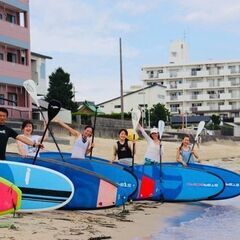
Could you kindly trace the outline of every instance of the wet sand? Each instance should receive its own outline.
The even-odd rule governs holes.
[[[61,240],[94,239],[101,239],[132,240],[138,237],[147,237],[152,234],[157,233],[166,226],[167,220],[171,217],[180,217],[188,205],[183,203],[165,203],[145,201],[139,202],[128,203],[124,211],[122,207],[102,210],[88,211],[68,211],[58,210],[38,213],[24,214],[13,218],[12,215],[8,215],[0,217],[0,239],[23,240],[27,240],[34,239],[39,240],[46,239],[50,240],[55,239]],[[213,142],[203,143],[198,150],[202,163],[212,165],[219,166],[240,173],[240,142],[226,141]],[[96,138],[95,142],[94,155],[100,157],[112,159],[112,147],[115,141],[112,139],[104,139]],[[175,161],[176,149],[180,143],[170,142],[164,142],[164,154],[163,161]],[[137,152],[135,160],[140,163],[143,159],[144,153],[146,149],[146,141],[138,141],[136,145]],[[46,150],[58,151],[53,143],[45,143]],[[16,144],[10,144],[7,151],[16,152]],[[71,146],[64,145],[60,145],[61,151],[70,151]]]

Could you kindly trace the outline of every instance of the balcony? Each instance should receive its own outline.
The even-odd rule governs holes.
[[[220,105],[220,110],[223,111],[227,111],[232,110],[232,106],[230,105]]]
[[[26,80],[31,78],[31,70],[30,66],[23,65],[15,63],[10,62],[0,61],[0,73],[2,77],[8,77],[18,79]]]
[[[179,84],[177,85],[177,89],[181,90],[188,89],[190,88],[190,84],[184,83],[183,84]]]
[[[210,106],[198,106],[197,109],[199,111],[210,111]]]
[[[231,73],[232,72],[228,69],[220,69],[219,71],[219,75],[230,75]]]
[[[197,71],[196,77],[197,76],[198,77],[202,77],[209,76],[209,71],[205,71],[201,70],[203,71]]]
[[[15,24],[4,21],[0,21],[0,35],[2,38],[0,37],[0,43],[1,41],[7,44],[13,44],[12,41],[13,40],[21,41],[23,43],[29,47],[24,47],[29,48],[30,46],[30,32],[28,28],[25,28]],[[6,38],[4,37],[8,37],[9,38],[9,42]],[[23,47],[25,46],[20,46],[22,47],[25,48]]]
[[[217,86],[220,87],[225,87],[223,88],[231,87],[231,82],[229,81],[225,81],[227,82],[222,82]]]
[[[220,95],[220,99],[231,99],[231,94],[229,93],[221,93]]]

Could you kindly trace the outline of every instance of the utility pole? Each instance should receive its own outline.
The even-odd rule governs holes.
[[[121,116],[122,124],[123,126],[124,118],[124,110],[123,95],[123,83],[122,68],[122,49],[121,38],[119,38],[119,42],[120,54],[120,88],[121,104]]]

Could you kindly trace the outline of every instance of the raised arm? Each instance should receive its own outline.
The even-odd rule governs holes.
[[[78,131],[72,128],[68,125],[66,124],[58,118],[54,119],[55,123],[56,122],[61,126],[70,132],[73,136],[78,137],[82,134]]]
[[[143,127],[139,124],[138,123],[137,129],[140,131],[147,142],[151,142],[152,140],[150,136],[146,133]]]

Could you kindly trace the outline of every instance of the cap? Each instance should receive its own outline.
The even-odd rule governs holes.
[[[155,127],[154,127],[150,130],[150,134],[154,133],[158,133],[158,129]]]

